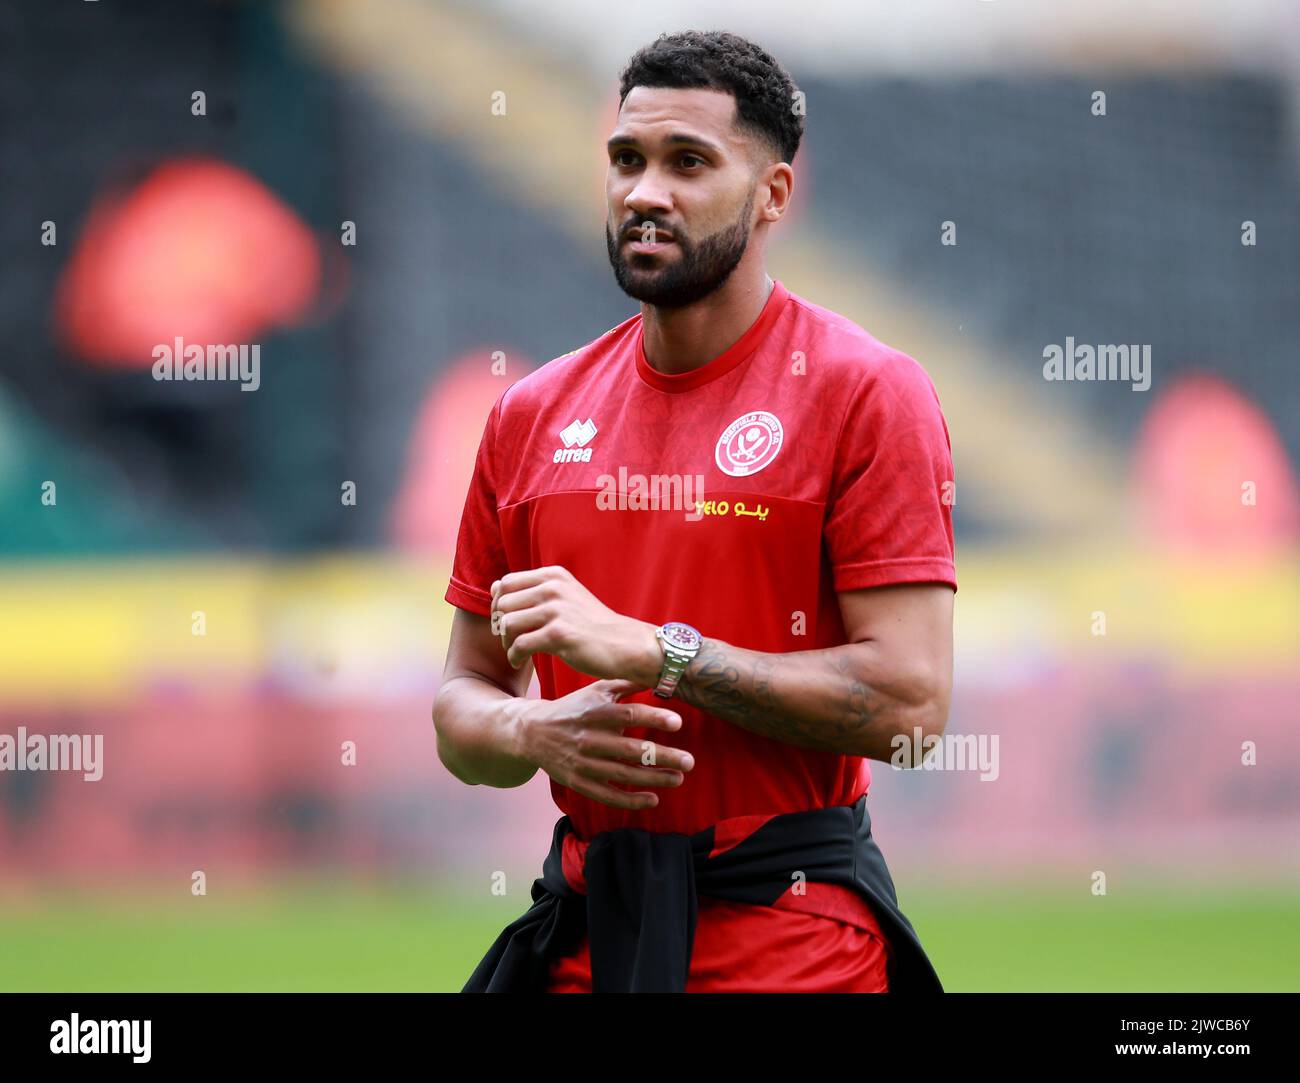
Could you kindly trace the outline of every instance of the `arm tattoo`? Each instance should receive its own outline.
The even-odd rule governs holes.
[[[886,759],[889,737],[880,726],[894,700],[866,683],[856,671],[852,646],[782,654],[766,654],[735,647],[707,638],[683,675],[675,693],[683,700],[751,732],[796,746]]]

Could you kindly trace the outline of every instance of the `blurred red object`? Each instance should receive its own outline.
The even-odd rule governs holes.
[[[1199,374],[1181,379],[1158,399],[1145,419],[1138,441],[1135,477],[1139,520],[1148,535],[1164,548],[1222,554],[1262,553],[1292,547],[1300,534],[1300,495],[1287,453],[1267,415],[1234,388],[1217,377]]]
[[[459,524],[484,426],[496,400],[506,387],[531,371],[533,365],[510,354],[507,376],[492,374],[492,348],[486,347],[458,358],[427,395],[413,429],[402,486],[394,505],[392,533],[395,543],[402,549],[451,557],[455,547]]]
[[[148,368],[154,347],[180,338],[200,345],[251,343],[264,329],[295,322],[312,302],[321,280],[321,255],[312,233],[296,214],[255,178],[232,166],[212,160],[188,159],[162,165],[131,191],[98,200],[61,279],[54,306],[58,334],[66,349],[86,360],[110,366]]]

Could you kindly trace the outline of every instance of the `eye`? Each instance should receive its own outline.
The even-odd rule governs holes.
[[[701,165],[706,164],[702,158],[697,155],[687,153],[682,156],[681,161],[684,164],[688,159],[693,160]]]
[[[612,160],[614,164],[620,166],[633,164],[633,163],[621,161],[624,157],[629,156],[636,157],[633,151],[625,149],[616,152]]]

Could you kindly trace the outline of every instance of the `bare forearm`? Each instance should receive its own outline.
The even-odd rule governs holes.
[[[792,745],[888,761],[895,750],[891,739],[920,725],[928,733],[942,730],[947,718],[947,697],[928,676],[902,674],[867,642],[826,649],[782,654],[751,651],[707,638],[680,681],[676,694],[687,702],[750,731]]]
[[[446,681],[439,691],[433,712],[439,758],[455,776],[468,784],[510,788],[525,784],[538,768],[518,754],[518,714],[528,700],[511,695],[487,681],[462,675]]]

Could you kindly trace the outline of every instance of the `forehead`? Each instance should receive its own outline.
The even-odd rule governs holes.
[[[621,107],[613,137],[630,137],[642,142],[657,142],[671,136],[697,134],[712,142],[734,149],[742,148],[745,141],[735,127],[736,101],[728,92],[705,88],[665,88],[636,86],[630,90]]]

